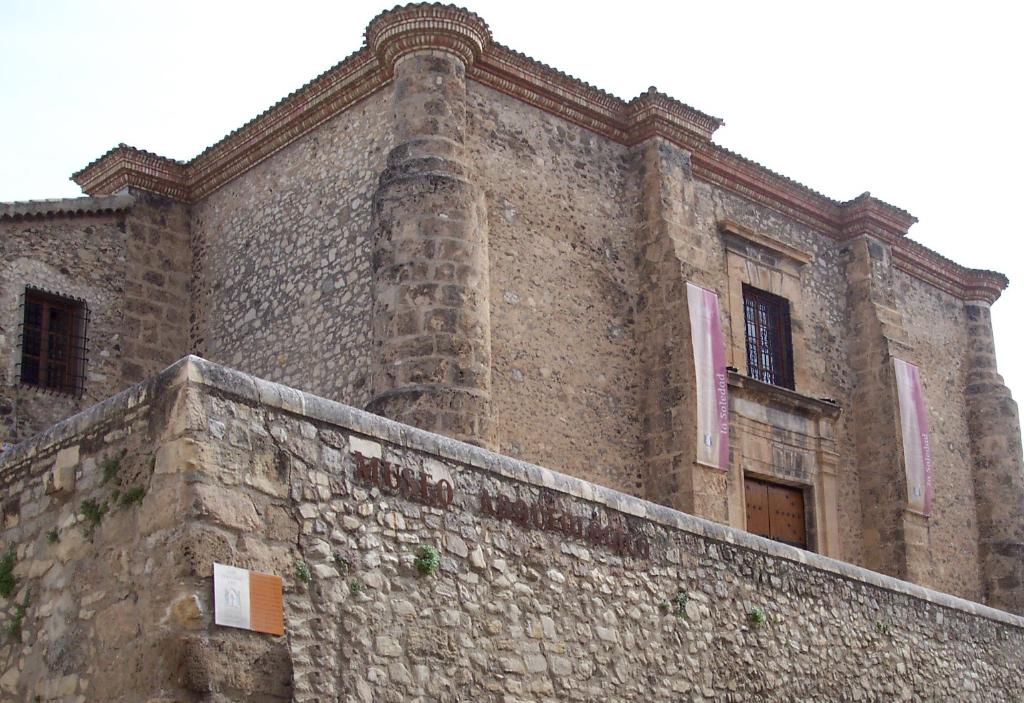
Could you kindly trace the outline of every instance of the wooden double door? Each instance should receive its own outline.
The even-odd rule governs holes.
[[[806,549],[807,545],[806,519],[803,490],[799,488],[757,479],[745,477],[746,515],[747,531],[771,539]]]

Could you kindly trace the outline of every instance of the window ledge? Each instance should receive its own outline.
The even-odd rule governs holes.
[[[739,391],[744,395],[753,396],[771,403],[814,416],[822,416],[834,419],[841,415],[842,409],[837,403],[811,397],[789,389],[767,383],[750,377],[735,371],[729,370],[728,375],[728,383],[730,387]]]

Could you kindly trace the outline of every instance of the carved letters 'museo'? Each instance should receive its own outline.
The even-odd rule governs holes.
[[[356,464],[354,478],[358,482],[365,485],[379,487],[382,492],[387,494],[398,495],[405,499],[433,507],[446,508],[452,504],[454,493],[451,483],[444,479],[434,482],[426,472],[416,472],[409,468],[402,468],[376,458],[368,458],[355,451],[353,455]]]
[[[650,559],[650,544],[644,536],[630,531],[624,522],[615,523],[609,519],[604,525],[596,515],[589,520],[560,509],[556,497],[546,492],[539,502],[529,503],[521,499],[512,500],[503,495],[491,496],[485,489],[480,490],[481,512],[486,515],[511,522],[525,528],[533,528],[555,533],[607,548],[619,555],[646,559]]]
[[[631,531],[623,520],[616,522],[610,519],[603,523],[596,515],[590,519],[574,515],[560,507],[557,497],[546,491],[537,503],[529,503],[521,499],[512,500],[503,495],[492,496],[484,489],[480,489],[481,513],[487,516],[511,522],[521,527],[543,530],[606,548],[621,556],[650,559],[650,544],[644,536]],[[418,472],[375,458],[366,457],[358,452],[352,452],[355,463],[354,481],[364,485],[379,488],[382,492],[433,507],[448,508],[454,500],[454,489],[446,478],[434,481],[427,472]]]

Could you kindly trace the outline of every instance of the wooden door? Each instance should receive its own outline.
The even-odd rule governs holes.
[[[746,477],[745,483],[747,531],[775,540],[803,548],[807,548],[806,529],[806,521],[803,491],[799,488]]]

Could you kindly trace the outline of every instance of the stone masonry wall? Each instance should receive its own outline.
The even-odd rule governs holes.
[[[637,283],[633,257],[639,184],[631,177],[628,149],[473,82],[469,83],[467,144],[487,199],[490,253],[492,380],[499,452],[539,463],[634,494],[642,494],[641,467],[635,460],[639,445],[638,368],[633,326]]]
[[[183,523],[186,466],[171,440],[176,418],[186,413],[171,383],[173,372],[127,391],[23,443],[0,459],[0,489],[3,493],[0,576],[0,699],[7,701],[96,701],[183,700],[174,693],[184,687],[188,644],[183,634],[196,626],[202,616]]]
[[[193,207],[192,228],[195,265],[192,334],[196,351],[204,357],[362,407],[368,401],[371,345],[372,271],[371,199],[391,143],[391,91],[382,89],[211,194]]]
[[[141,617],[141,632],[182,639],[153,670],[181,672],[164,700],[360,701],[691,700],[763,701],[916,700],[1005,701],[1022,697],[1023,619],[791,548],[249,376],[192,358],[167,371],[149,403],[174,409],[157,450],[154,478],[183,478],[186,494],[148,491],[142,509],[175,515],[180,542],[150,553],[154,565],[184,557],[180,572],[155,575],[153,592],[174,592],[176,597],[154,611],[145,603],[120,605]],[[211,561],[277,573],[285,578],[286,637],[280,638],[211,625]],[[439,550],[439,571],[424,576],[413,563],[424,544]],[[120,568],[145,575],[145,556],[127,552]],[[48,645],[41,634],[22,667],[29,672]],[[95,696],[88,686],[80,700],[122,700]]]
[[[187,320],[190,260],[186,207],[158,197],[132,191],[133,205],[114,214],[65,215],[8,219],[0,222],[0,407],[0,440],[15,442],[42,431],[55,422],[92,405],[159,371],[189,350]],[[84,301],[89,311],[84,389],[81,397],[45,391],[20,383],[19,370],[23,316],[23,294],[28,286]]]
[[[894,279],[904,323],[916,356],[912,361],[920,366],[925,403],[928,409],[933,463],[933,516],[929,523],[929,572],[924,583],[972,600],[982,601],[979,570],[973,566],[979,564],[978,530],[971,449],[965,401],[951,403],[949,399],[965,399],[966,359],[967,342],[964,303],[897,270]]]

